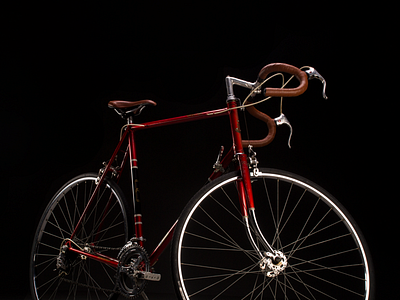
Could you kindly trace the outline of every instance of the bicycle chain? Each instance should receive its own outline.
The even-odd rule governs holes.
[[[60,280],[65,282],[89,289],[101,291],[109,293],[117,293],[125,297],[125,295],[119,291],[114,289],[109,289],[93,286],[78,282],[68,279],[61,277],[60,276]],[[113,251],[119,251],[123,248],[121,247],[116,248],[112,247],[96,246],[85,244],[85,247],[89,247],[92,249],[104,250]]]
[[[89,289],[93,290],[102,291],[102,292],[118,294],[128,299],[132,299],[132,297],[123,293],[117,289],[109,289],[93,286],[86,284],[78,282],[68,279],[61,277],[60,276],[60,280],[65,282]],[[85,244],[84,248],[85,247],[89,247],[92,249],[102,250],[115,251],[120,251],[126,246],[117,248],[113,247],[95,246],[93,245]]]

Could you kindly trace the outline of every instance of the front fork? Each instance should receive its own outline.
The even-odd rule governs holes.
[[[245,202],[247,198],[244,192],[245,187],[244,179],[237,181],[239,196],[242,202],[242,210],[243,220],[248,238],[252,246],[257,253],[261,258],[265,258],[265,251],[272,253],[275,251],[272,247],[268,242],[262,233],[258,225],[254,206],[248,208]],[[265,248],[264,252],[260,250],[259,244],[264,250]],[[257,240],[259,243],[256,243]]]
[[[260,268],[266,271],[268,276],[273,277],[279,274],[286,267],[287,261],[283,253],[274,249],[268,242],[261,231],[258,224],[256,216],[249,167],[248,158],[243,149],[239,119],[237,105],[237,99],[228,99],[228,104],[230,121],[233,143],[233,152],[238,161],[242,179],[237,181],[239,198],[242,204],[240,205],[246,232],[249,240],[253,248],[257,253],[260,259]],[[253,175],[257,176],[258,170],[256,167]]]
[[[242,175],[242,179],[237,181],[239,198],[242,203],[241,207],[242,211],[243,221],[248,239],[259,257],[259,267],[261,271],[269,277],[275,277],[285,270],[287,263],[287,257],[280,251],[275,250],[269,243],[263,234],[258,224],[255,210],[249,171],[247,166],[247,176],[245,172],[246,168],[241,168]],[[258,168],[254,167],[253,172],[254,176],[258,176]],[[247,160],[246,154],[239,154],[241,156]],[[244,159],[239,159],[239,161],[244,161]],[[251,193],[246,192],[250,189]]]

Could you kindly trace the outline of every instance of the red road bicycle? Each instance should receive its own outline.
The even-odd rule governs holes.
[[[120,295],[131,299],[141,297],[148,300],[144,290],[149,281],[158,281],[162,278],[153,268],[160,255],[171,241],[172,271],[177,297],[185,299],[370,299],[372,286],[369,260],[364,239],[350,215],[333,196],[312,182],[297,175],[275,169],[259,168],[254,148],[266,146],[274,139],[277,124],[291,125],[283,114],[274,119],[254,108],[256,97],[293,97],[306,91],[309,79],[318,78],[323,82],[325,95],[325,80],[314,68],[304,67],[305,71],[290,65],[278,63],[265,66],[254,83],[228,76],[226,80],[227,94],[226,108],[139,124],[132,121],[145,107],[157,105],[152,101],[110,101],[108,105],[126,120],[126,125],[122,128],[120,141],[110,159],[98,173],[83,174],[66,183],[53,197],[44,212],[37,229],[32,249],[30,274],[33,299],[117,299]],[[145,248],[138,181],[138,162],[135,139],[135,132],[156,127],[205,119],[226,116],[231,128],[233,146],[225,155],[222,146],[209,181],[189,201],[178,219],[156,248],[148,254]],[[268,127],[268,135],[262,140],[242,140],[238,111],[245,108],[253,116],[265,122]],[[287,82],[280,88],[263,88],[272,75],[292,74],[300,83],[296,88],[285,88]],[[133,199],[129,202],[118,185],[123,169],[129,169]],[[250,89],[250,94],[242,105],[236,97],[233,89],[235,85]]]

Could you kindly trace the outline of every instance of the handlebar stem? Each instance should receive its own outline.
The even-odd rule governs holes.
[[[247,81],[243,80],[233,77],[227,76],[225,80],[226,82],[227,95],[228,97],[227,99],[228,101],[236,99],[236,98],[233,91],[233,85],[237,85],[250,89],[254,89],[258,87],[259,83],[257,82],[252,83]]]

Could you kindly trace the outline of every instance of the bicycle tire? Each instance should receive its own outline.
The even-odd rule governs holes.
[[[258,224],[265,237],[276,250],[282,251],[287,258],[287,267],[275,277],[268,277],[266,271],[261,269],[261,260],[252,247],[245,232],[238,202],[236,183],[240,176],[238,172],[232,172],[224,175],[203,187],[189,202],[182,213],[174,234],[172,249],[172,270],[176,293],[180,299],[355,299],[371,300],[373,293],[372,276],[370,259],[366,244],[356,224],[350,215],[334,197],[316,184],[300,176],[288,172],[272,169],[261,169],[258,177],[251,175]],[[261,246],[257,239],[256,243]]]
[[[69,253],[62,259],[66,269],[57,267],[57,258],[59,258],[61,246],[71,235],[79,219],[88,200],[96,187],[97,173],[88,173],[77,176],[65,184],[53,197],[47,206],[39,222],[35,235],[31,253],[30,274],[30,282],[33,299],[106,299],[114,288],[116,269],[83,256]],[[111,180],[105,179],[97,195],[96,203],[92,204],[72,242],[77,247],[82,248],[86,247],[86,251],[95,251],[116,259],[118,252],[118,247],[123,247],[131,235],[131,215],[127,201],[120,188]]]

